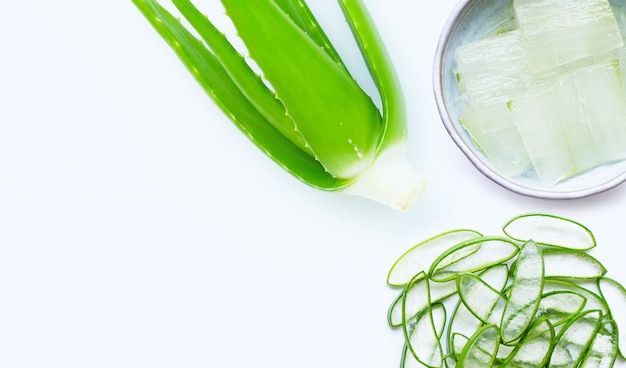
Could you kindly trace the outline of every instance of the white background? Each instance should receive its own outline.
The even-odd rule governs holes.
[[[402,334],[387,327],[386,310],[397,292],[385,286],[387,271],[397,257],[414,244],[441,231],[462,227],[497,235],[503,222],[520,213],[540,211],[570,217],[592,228],[600,245],[592,253],[606,265],[610,276],[626,283],[623,256],[626,185],[590,198],[570,201],[537,200],[511,193],[483,177],[452,143],[439,118],[432,93],[432,62],[439,33],[457,1],[365,0],[395,62],[409,105],[410,160],[430,180],[429,187],[409,213],[399,213],[363,199],[317,191],[297,181],[260,153],[218,110],[130,1],[35,0],[4,2],[0,7],[0,246],[0,368],[84,367],[300,367],[343,367],[382,368],[399,366]],[[337,4],[332,0],[314,0],[310,5],[367,90],[373,91]],[[215,0],[197,0],[196,4],[213,16],[220,3]]]

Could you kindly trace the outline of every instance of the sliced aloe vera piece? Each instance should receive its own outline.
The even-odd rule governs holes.
[[[504,233],[511,238],[518,241],[525,242],[532,239],[538,244],[548,246],[572,249],[584,250],[588,250],[596,246],[596,241],[591,231],[583,225],[573,220],[562,217],[546,214],[535,214],[531,213],[515,217],[506,223],[503,227]]]
[[[513,282],[510,289],[510,294],[503,313],[501,325],[502,340],[506,344],[514,341],[520,338],[533,319],[539,304],[543,288],[543,260],[541,251],[535,242],[529,241],[522,246],[517,260],[516,270]]]
[[[399,297],[395,299],[388,313],[388,319],[390,326],[394,327],[401,326],[404,314],[406,319],[410,319],[416,315],[426,310],[429,305],[440,301],[456,293],[457,289],[454,281],[443,283],[438,283],[435,288],[431,288],[428,280],[424,272],[419,272],[406,286],[403,292]]]
[[[602,314],[599,310],[584,311],[568,322],[559,333],[550,359],[549,368],[576,368],[583,358],[586,351],[601,325],[602,319]]]
[[[576,251],[565,249],[550,249],[543,251],[543,255],[545,268],[545,278],[561,278],[584,279],[596,279],[603,276],[607,271],[603,265],[595,258],[587,253],[580,251]]]
[[[469,240],[454,247],[445,252],[434,261],[429,272],[429,276],[433,281],[442,282],[453,280],[459,275],[463,273],[479,271],[504,262],[515,256],[519,251],[518,246],[509,239],[497,237],[481,237]]]
[[[407,345],[406,343],[403,348],[401,362],[400,364],[400,368],[426,368],[429,367],[420,362],[414,357]]]
[[[478,330],[469,340],[460,357],[457,366],[467,368],[479,368],[492,367],[499,345],[499,330],[497,326],[493,325],[486,325]]]
[[[600,328],[587,352],[583,361],[580,366],[582,368],[609,368],[613,367],[615,361],[618,353],[618,340],[617,335],[612,331],[616,331],[617,327],[614,321],[610,321],[604,323]]]
[[[420,272],[408,283],[404,292],[400,317],[406,321],[425,311],[433,304],[455,293],[456,291],[456,282],[439,283],[436,287],[431,289],[430,284],[425,272]],[[394,302],[396,311],[392,311],[393,315],[391,316],[393,324],[398,324],[398,319],[397,303]]]
[[[460,356],[463,350],[456,350],[456,346],[454,340],[454,335],[471,336],[481,327],[482,323],[465,305],[463,302],[459,300],[451,316],[448,330],[447,343],[448,350],[455,356]]]
[[[446,311],[444,305],[439,303],[431,306],[424,312],[416,316],[410,320],[405,320],[404,325],[405,338],[409,349],[414,357],[421,363],[430,367],[437,367],[443,365],[443,351],[440,340],[442,334],[446,323]]]
[[[508,367],[543,367],[549,359],[555,336],[555,331],[553,327],[547,319],[542,318],[536,320],[529,328],[528,332],[524,336],[519,343],[504,361],[500,365],[501,368]]]
[[[609,313],[611,317],[616,323],[615,325],[618,337],[618,342],[619,354],[623,359],[626,355],[626,289],[616,281],[605,277],[598,280],[598,287],[603,298],[605,299],[609,309]]]
[[[547,293],[555,291],[570,291],[581,295],[586,298],[586,302],[583,311],[596,310],[600,310],[604,316],[609,315],[609,310],[604,299],[594,292],[580,285],[562,280],[549,279],[551,280],[545,280],[544,285],[544,292]]]
[[[562,290],[560,291],[554,291],[544,294],[541,298],[536,314],[536,318],[545,317],[554,327],[562,324],[582,311],[586,303],[586,298],[580,294],[575,292]]]
[[[387,283],[392,286],[403,286],[407,283],[419,272],[429,270],[433,261],[440,255],[447,250],[465,241],[482,236],[482,234],[472,230],[461,229],[442,233],[418,244],[406,252],[395,261],[389,272],[387,279]]]
[[[470,312],[483,323],[487,324],[487,320],[498,300],[503,297],[499,292],[488,285],[480,278],[472,274],[463,274],[457,278],[457,287],[461,300]]]

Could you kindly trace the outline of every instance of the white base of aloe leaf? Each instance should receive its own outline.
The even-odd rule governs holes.
[[[351,185],[343,190],[343,193],[364,197],[386,205],[396,210],[405,211],[409,210],[425,189],[427,182],[425,178],[418,174],[408,160],[407,157],[405,144],[396,144],[379,153],[376,159],[370,168],[361,174],[357,180]]]

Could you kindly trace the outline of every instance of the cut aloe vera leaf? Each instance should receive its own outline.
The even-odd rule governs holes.
[[[480,278],[472,274],[462,274],[457,279],[457,287],[460,298],[470,312],[483,323],[487,324],[487,320],[498,300],[503,297],[499,292],[488,285]]]
[[[497,326],[493,325],[486,325],[481,328],[470,338],[459,359],[457,366],[467,368],[479,368],[492,367],[499,345],[499,330]]]
[[[478,276],[482,281],[493,289],[499,292],[502,292],[507,284],[509,277],[509,270],[507,264],[499,264],[486,269],[484,271],[480,272]]]
[[[403,286],[407,283],[419,272],[429,270],[433,261],[440,255],[449,249],[468,240],[482,236],[480,233],[473,230],[459,229],[440,234],[418,244],[406,252],[395,261],[389,272],[387,279],[387,283],[392,286]]]
[[[430,367],[440,367],[443,363],[443,351],[440,340],[442,334],[446,323],[446,311],[444,305],[439,303],[431,306],[424,312],[410,320],[406,320],[402,327],[404,327],[405,339],[412,354],[420,363]]]
[[[599,329],[580,366],[582,368],[612,368],[617,358],[618,350],[618,337],[611,331],[616,331],[617,327],[614,321],[610,321],[604,323]]]
[[[550,249],[543,251],[543,255],[545,268],[545,278],[594,279],[602,277],[607,271],[603,265],[595,258],[587,253],[580,251],[576,251],[564,249]]]
[[[535,214],[531,213],[518,216],[510,220],[503,226],[503,230],[506,235],[511,238],[518,241],[525,242],[532,239],[538,244],[548,246],[563,248],[583,250],[588,250],[596,246],[596,241],[592,232],[585,226],[573,220],[562,217],[546,214]]]
[[[400,368],[427,368],[429,367],[420,362],[414,357],[407,345],[406,343],[403,348],[401,361],[400,366]]]
[[[474,314],[472,314],[462,301],[459,300],[454,310],[450,319],[447,338],[447,347],[451,354],[456,356],[460,356],[462,350],[456,350],[456,346],[454,342],[454,338],[455,334],[466,336],[471,336],[481,327],[482,323]]]
[[[589,347],[581,364],[580,365],[581,368],[609,368],[613,367],[618,355],[618,344],[617,327],[616,322],[611,320],[603,323],[600,327],[594,339]]]
[[[555,330],[548,320],[543,317],[534,321],[528,331],[507,358],[501,363],[500,367],[542,367],[546,364],[550,357],[550,353],[555,339]]]
[[[618,337],[618,352],[623,359],[626,355],[626,289],[619,283],[612,279],[604,277],[598,280],[598,287],[603,298],[605,299],[609,309],[609,315],[616,323],[615,325]]]
[[[428,280],[423,271],[417,275],[406,286],[402,293],[393,301],[388,313],[388,321],[391,327],[397,327],[402,325],[403,313],[406,313],[408,319],[426,310],[430,304],[439,302],[456,293],[456,283],[452,281],[444,283],[439,283],[432,289]]]
[[[455,360],[459,360],[458,359],[469,341],[469,337],[459,333],[453,333],[451,339],[452,347],[451,351],[453,356],[454,356]]]
[[[519,251],[518,246],[509,239],[497,237],[481,237],[469,240],[454,247],[445,252],[434,261],[429,272],[429,276],[433,281],[442,282],[453,280],[459,275],[463,273],[469,273],[482,270],[494,265],[505,262],[515,256]]]
[[[577,367],[584,357],[586,351],[592,342],[602,323],[602,313],[597,310],[593,310],[583,312],[572,319],[566,324],[556,337],[556,342],[550,360],[549,367],[554,368],[573,368]]]
[[[564,323],[578,314],[582,311],[587,301],[585,297],[578,293],[570,291],[562,291],[554,291],[546,293],[542,296],[536,313],[536,318],[544,317],[554,326],[558,326]]]
[[[399,316],[401,325],[402,319],[409,320],[428,309],[430,305],[440,301],[451,295],[455,294],[457,290],[455,282],[438,283],[435,288],[431,288],[430,283],[424,272],[420,272],[407,285],[403,294],[403,298],[401,302],[401,313],[398,315],[398,305],[394,302],[396,311],[392,311],[392,323],[397,325]]]
[[[514,5],[515,13],[521,30],[524,47],[530,66],[536,74],[556,74],[587,61],[592,62],[596,61],[596,55],[605,55],[622,47],[623,43],[616,19],[609,2],[605,0],[594,0],[576,1],[576,5],[572,6],[571,0],[515,0]]]
[[[587,300],[582,311],[596,310],[600,310],[604,316],[609,316],[609,310],[605,300],[600,296],[587,288],[580,285],[563,280],[550,279],[544,281],[544,292],[546,293],[558,291],[567,291],[576,293],[581,295]]]
[[[516,267],[513,281],[510,290],[510,294],[505,307],[502,318],[501,327],[502,339],[505,344],[515,341],[521,337],[534,318],[542,294],[544,278],[543,273],[544,265],[541,251],[535,242],[529,241],[522,246],[516,262]]]

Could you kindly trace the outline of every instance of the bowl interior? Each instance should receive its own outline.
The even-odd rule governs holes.
[[[534,174],[517,177],[507,177],[496,171],[482,153],[474,145],[471,139],[459,121],[462,112],[461,95],[454,71],[456,67],[455,51],[457,47],[501,32],[517,28],[513,15],[512,0],[462,0],[449,18],[442,32],[436,54],[433,72],[433,85],[437,104],[442,120],[452,139],[474,165],[491,180],[512,191],[534,197],[554,199],[564,199],[579,198],[607,190],[616,186],[626,180],[626,161],[601,166],[568,179],[553,186],[544,186]],[[626,0],[614,1],[613,7],[619,6],[620,10]]]

